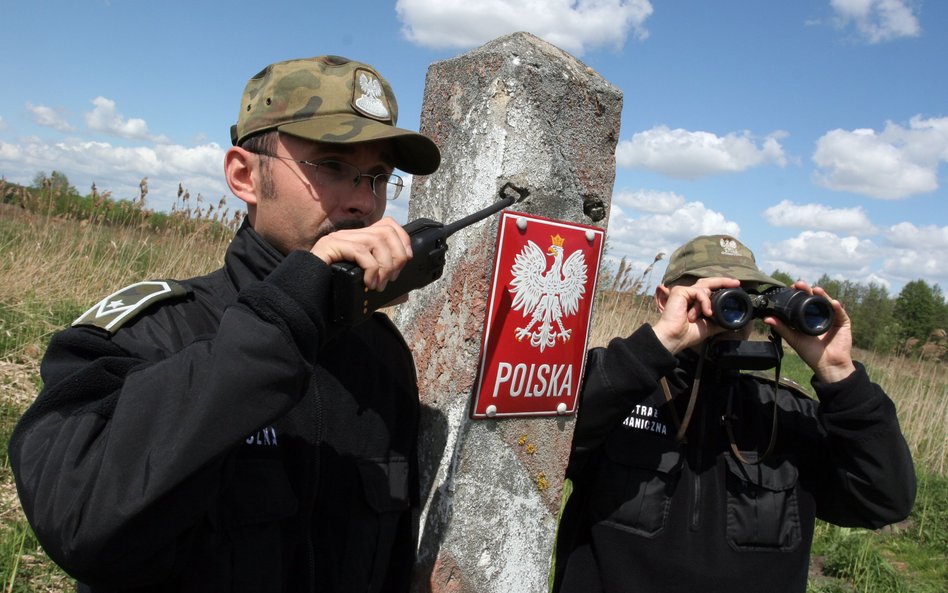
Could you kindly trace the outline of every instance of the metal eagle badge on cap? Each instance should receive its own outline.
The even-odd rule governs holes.
[[[741,253],[739,251],[737,241],[728,237],[724,237],[720,239],[719,243],[722,248],[721,255],[736,256],[741,256]]]
[[[391,119],[391,114],[380,79],[372,72],[362,69],[355,69],[354,74],[353,94],[354,92],[353,108],[365,115],[374,119],[386,121]]]

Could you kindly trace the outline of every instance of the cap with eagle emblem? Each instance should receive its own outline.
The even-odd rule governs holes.
[[[678,248],[671,256],[661,283],[667,286],[685,277],[698,278],[723,277],[735,278],[744,282],[755,282],[766,286],[785,287],[784,283],[761,272],[751,251],[734,237],[727,235],[705,235],[694,238]]]
[[[310,58],[289,60],[271,64],[249,80],[244,90],[237,124],[231,127],[231,141],[237,147],[250,136],[275,129],[283,133],[317,142],[346,144],[389,139],[394,149],[395,166],[408,173],[426,175],[434,172],[440,164],[440,151],[435,142],[423,134],[396,127],[398,108],[394,93],[388,82],[371,66],[339,56],[321,56]]]

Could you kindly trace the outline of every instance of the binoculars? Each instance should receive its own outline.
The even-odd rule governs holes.
[[[809,335],[820,335],[829,330],[833,323],[835,315],[830,301],[824,297],[810,294],[799,289],[778,287],[760,293],[748,292],[741,288],[726,288],[713,291],[711,295],[712,311],[712,320],[721,327],[732,330],[742,328],[753,319],[774,316],[790,327]]]

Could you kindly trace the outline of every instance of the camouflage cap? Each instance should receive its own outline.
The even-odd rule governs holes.
[[[440,165],[440,150],[428,136],[395,127],[397,119],[397,103],[390,84],[371,66],[339,56],[321,56],[311,58],[289,60],[271,64],[249,80],[243,93],[237,124],[231,127],[231,141],[238,146],[249,136],[274,129],[300,138],[327,143],[354,143],[385,139],[391,140],[395,151],[395,167],[412,174],[431,174]]]
[[[751,251],[736,239],[727,235],[710,235],[696,237],[677,249],[670,258],[662,283],[666,286],[684,277],[704,278],[715,277],[726,277],[735,278],[744,282],[755,282],[765,285],[783,287],[785,284],[761,272]]]

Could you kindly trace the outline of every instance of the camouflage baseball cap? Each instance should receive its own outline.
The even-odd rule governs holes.
[[[328,143],[354,143],[385,139],[391,140],[396,154],[394,165],[403,171],[414,174],[431,174],[440,165],[440,150],[428,136],[396,127],[397,103],[390,84],[371,66],[339,56],[320,56],[311,58],[289,60],[271,64],[249,80],[243,93],[237,124],[231,127],[231,141],[238,146],[251,135],[275,129],[283,133],[310,140]]]
[[[765,285],[783,287],[785,284],[761,272],[751,251],[736,239],[727,235],[710,235],[697,237],[678,248],[671,256],[661,283],[666,286],[684,277],[704,278],[715,277],[726,277],[735,278],[744,282],[755,282]]]

